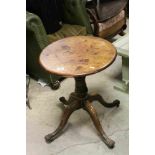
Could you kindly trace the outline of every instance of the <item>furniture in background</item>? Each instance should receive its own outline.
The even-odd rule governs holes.
[[[44,82],[49,83],[52,89],[56,89],[59,88],[62,77],[54,75],[55,74],[50,74],[44,70],[43,70],[38,61],[40,52],[42,51],[42,49],[52,42],[56,41],[65,37],[71,36],[92,34],[92,31],[91,26],[89,22],[89,18],[86,11],[84,4],[81,0],[59,0],[55,1],[47,0],[42,1],[38,0],[27,0],[26,3],[27,7],[26,20],[26,68],[27,74],[36,79],[40,79]],[[54,5],[57,1],[58,5]]]
[[[28,95],[29,89],[30,79],[29,75],[26,75],[26,104],[29,109],[31,109],[31,108]]]
[[[97,37],[107,38],[107,39],[111,38],[117,34],[124,35],[124,32],[123,32],[126,28],[126,15],[125,11],[127,3],[128,0],[85,0],[87,11],[90,17],[91,23],[93,27],[94,31],[94,35],[99,36]]]
[[[129,0],[128,1],[126,9],[126,13],[128,18],[129,18]]]
[[[43,51],[40,56],[40,62],[44,69],[51,73],[66,77],[71,77],[75,79],[75,92],[71,93],[69,99],[67,100],[63,97],[60,98],[60,100],[65,106],[64,113],[62,117],[61,121],[58,127],[53,133],[49,134],[45,137],[46,142],[51,142],[57,138],[62,132],[71,114],[75,111],[81,108],[87,111],[91,118],[99,134],[106,145],[110,148],[114,147],[115,142],[108,137],[104,131],[101,125],[94,107],[92,104],[92,101],[98,101],[104,106],[110,108],[114,107],[118,107],[120,103],[118,99],[110,103],[105,102],[101,95],[97,94],[88,94],[88,91],[85,79],[87,75],[94,74],[105,69],[113,63],[116,57],[116,50],[114,46],[109,42],[103,39],[95,37],[89,36],[76,36],[74,37],[69,37],[55,42],[47,46]]]
[[[121,83],[114,86],[114,88],[118,89],[116,90],[122,90],[120,91],[127,92],[128,94],[129,88],[129,48],[128,50],[129,46],[129,37],[127,33],[126,35],[122,37],[114,42],[113,43],[116,48],[117,48],[118,56],[119,54],[122,58],[122,78]]]

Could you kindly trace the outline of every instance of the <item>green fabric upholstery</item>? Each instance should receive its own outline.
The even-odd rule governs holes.
[[[44,81],[44,82],[51,83],[51,78],[53,82],[54,82],[60,78],[60,77],[52,75],[50,79],[50,74],[45,71],[41,66],[39,63],[39,57],[40,53],[44,47],[46,47],[49,43],[48,38],[46,34],[45,30],[41,21],[39,17],[31,13],[28,13],[27,11],[26,16],[26,71],[28,74],[36,79],[40,79]]]
[[[89,17],[86,10],[85,6],[86,4],[86,0],[63,0],[63,22],[68,24],[77,25],[85,26],[88,34],[92,34],[93,32],[91,25],[89,21]]]
[[[49,42],[53,42],[66,37],[73,36],[83,35],[87,35],[86,28],[82,26],[76,25],[64,24],[61,29],[53,34],[49,35],[48,34],[48,38]]]
[[[63,25],[61,29],[59,31],[49,35],[47,35],[46,31],[40,18],[36,15],[32,13],[27,12],[26,15],[26,72],[32,77],[37,78],[35,79],[40,79],[48,83],[53,83],[61,78],[60,76],[57,76],[53,74],[49,74],[49,73],[45,71],[39,63],[39,56],[42,50],[50,43],[59,39],[70,36],[77,35],[87,35],[87,33],[91,34],[92,30],[91,31],[91,27],[84,5],[85,7],[84,1],[80,0],[63,0]]]
[[[32,13],[26,12],[26,28],[28,31],[26,32],[30,31],[34,33],[35,37],[36,41],[37,39],[38,44],[40,47],[42,49],[48,45],[49,44],[45,29],[44,28],[44,27],[40,18],[36,15]]]

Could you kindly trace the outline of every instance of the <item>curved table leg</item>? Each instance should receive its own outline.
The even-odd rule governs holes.
[[[89,114],[93,122],[101,137],[104,142],[109,148],[113,148],[115,144],[115,142],[109,138],[108,137],[104,131],[101,125],[99,120],[95,109],[92,105],[91,102],[87,101],[85,105],[85,108],[84,108]]]
[[[46,142],[49,143],[56,139],[62,132],[65,126],[66,125],[69,118],[72,113],[73,112],[78,109],[82,107],[81,106],[78,102],[74,102],[72,103],[67,107],[66,107],[62,116],[61,122],[60,123],[58,127],[54,132],[47,135],[45,137]]]
[[[114,107],[116,107],[114,106],[119,107],[120,101],[119,100],[115,100],[111,103],[107,103],[103,98],[101,95],[97,94],[91,94],[93,95],[89,95],[88,99],[90,102],[95,101],[95,100],[99,102],[104,106],[108,108]]]

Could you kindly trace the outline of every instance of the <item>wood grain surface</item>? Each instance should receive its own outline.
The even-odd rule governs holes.
[[[52,73],[66,77],[72,77],[85,76],[91,74],[93,74],[102,70],[109,66],[115,60],[116,56],[116,49],[111,43],[106,40],[97,37],[87,36],[75,36],[73,37],[68,37],[55,42],[47,46],[42,52],[39,59],[40,63],[43,67],[46,70],[51,73]]]

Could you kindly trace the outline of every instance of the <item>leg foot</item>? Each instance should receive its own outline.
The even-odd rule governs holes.
[[[60,97],[59,100],[65,105],[69,105],[69,102],[64,98],[66,97]]]
[[[104,131],[101,125],[97,115],[96,111],[92,105],[91,102],[87,101],[85,105],[85,109],[89,114],[97,130],[105,144],[110,148],[113,148],[115,144],[115,142],[109,138],[108,137]]]
[[[29,109],[32,109],[30,105],[30,103],[28,97],[26,97],[26,104]]]
[[[54,82],[49,84],[52,90],[57,90],[60,86],[60,81],[58,80]]]
[[[121,36],[124,36],[125,34],[126,33],[122,31],[118,34]]]
[[[88,99],[90,102],[94,101],[98,101],[99,102],[104,106],[108,108],[111,108],[117,106],[115,107],[119,107],[120,101],[119,100],[115,100],[111,103],[107,103],[103,98],[101,95],[97,94],[91,94],[93,95],[89,95]]]
[[[62,132],[65,126],[66,125],[69,118],[73,111],[74,111],[80,108],[80,104],[77,103],[79,102],[75,102],[71,103],[68,107],[66,107],[62,116],[61,122],[60,123],[58,127],[54,132],[47,135],[45,137],[46,142],[49,143],[56,139]]]

